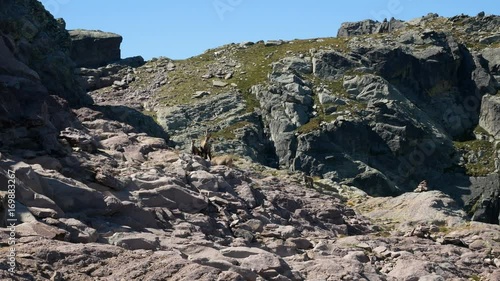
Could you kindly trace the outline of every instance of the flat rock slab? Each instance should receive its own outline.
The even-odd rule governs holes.
[[[448,226],[453,226],[465,223],[466,219],[466,215],[464,211],[460,210],[456,202],[448,196],[439,191],[428,191],[430,192],[416,193],[411,192],[392,198],[371,198],[360,205],[359,209],[367,212],[363,214],[370,218],[380,220],[388,220],[397,223],[400,227],[405,228],[418,223],[432,223],[440,225],[444,224]]]

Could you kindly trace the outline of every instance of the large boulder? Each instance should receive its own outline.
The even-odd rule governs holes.
[[[371,198],[361,204],[360,208],[364,208],[373,210],[365,214],[369,218],[377,220],[390,220],[396,223],[398,230],[402,230],[406,231],[411,229],[414,225],[421,223],[440,225],[451,227],[465,223],[466,219],[466,215],[464,211],[460,210],[457,203],[450,197],[439,191],[431,191],[420,193],[409,192],[393,198],[387,197]],[[377,208],[372,207],[377,206]]]
[[[377,28],[378,23],[377,21],[369,20],[363,20],[365,21],[353,22],[345,22],[341,24],[341,26],[338,31],[337,36],[338,37],[346,37],[358,35],[369,34],[373,34]]]
[[[495,74],[500,74],[500,48],[485,48],[485,49],[481,51],[482,56],[488,61],[488,65],[491,72]]]
[[[496,138],[500,138],[500,96],[485,95],[482,99],[481,113],[479,123],[479,125]]]
[[[97,67],[105,65],[112,62],[119,61],[121,57],[120,45],[123,38],[118,34],[96,30],[87,30],[80,29],[76,30],[70,30],[69,32],[72,41],[71,54],[71,58],[74,60],[78,67]]]

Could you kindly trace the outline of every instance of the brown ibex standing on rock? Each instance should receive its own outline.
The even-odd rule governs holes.
[[[314,188],[314,179],[310,176],[305,173],[303,173],[304,182],[307,189],[308,188]]]
[[[200,144],[201,151],[201,155],[203,158],[211,160],[212,158],[211,150],[211,146],[209,142],[210,140],[211,135],[208,131],[208,128],[205,133],[205,137],[203,139]]]
[[[192,140],[191,148],[191,152],[194,156],[195,155],[201,156],[202,154],[200,148],[198,148],[195,144],[195,140]]]

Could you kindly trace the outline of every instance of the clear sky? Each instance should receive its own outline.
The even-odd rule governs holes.
[[[165,56],[174,59],[181,59],[200,54],[208,49],[235,42],[281,39],[289,40],[336,36],[337,30],[342,22],[369,19],[381,20],[392,17],[407,20],[425,15],[430,11],[446,17],[461,14],[475,15],[482,10],[489,14],[500,14],[500,1],[496,0],[473,1],[467,0],[349,0],[341,1],[325,0],[141,0],[40,0],[56,18],[65,18],[68,29],[96,29],[117,33],[125,37],[122,46],[122,57],[141,55],[147,60],[153,57]]]

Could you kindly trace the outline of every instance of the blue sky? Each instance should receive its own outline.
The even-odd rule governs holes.
[[[391,17],[407,20],[425,15],[431,11],[444,16],[462,14],[475,15],[482,10],[489,14],[500,14],[500,1],[442,0],[435,1],[413,0],[357,0],[345,1],[323,0],[159,0],[134,1],[130,0],[40,0],[56,18],[65,18],[68,29],[96,29],[117,33],[125,37],[122,46],[122,57],[141,55],[146,59],[163,56],[175,59],[181,59],[200,54],[208,49],[234,42],[253,41],[275,39],[300,39],[335,36],[341,23],[347,21],[356,21],[370,18],[378,20]]]

